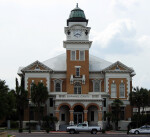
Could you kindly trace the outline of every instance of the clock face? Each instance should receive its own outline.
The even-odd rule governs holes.
[[[82,32],[80,31],[82,30],[74,30],[74,36],[78,38],[80,37]]]

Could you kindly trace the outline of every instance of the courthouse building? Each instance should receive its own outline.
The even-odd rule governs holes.
[[[85,16],[84,11],[78,7],[78,4],[75,9],[72,10],[68,19],[67,20],[67,26],[63,29],[67,39],[63,42],[63,46],[66,50],[66,53],[59,55],[55,57],[42,62],[36,61],[32,63],[25,67],[20,67],[18,71],[18,75],[24,78],[25,84],[25,89],[28,90],[30,97],[30,88],[32,83],[43,82],[47,87],[49,94],[49,98],[46,105],[45,112],[46,115],[55,116],[58,118],[58,122],[56,124],[56,129],[59,130],[59,128],[68,125],[72,125],[77,124],[83,122],[88,122],[89,125],[98,125],[105,126],[106,122],[104,116],[106,113],[111,111],[111,104],[113,100],[117,98],[123,101],[124,105],[122,105],[121,110],[119,126],[123,129],[125,129],[125,126],[130,122],[131,116],[131,109],[129,101],[129,94],[132,89],[132,78],[135,74],[134,70],[119,61],[112,63],[108,61],[102,59],[88,53],[91,47],[92,49],[92,41],[89,40],[90,30],[91,29],[88,25],[88,21]],[[24,122],[29,121],[29,109],[26,109],[24,115]],[[30,110],[31,120],[36,120],[36,116],[32,108]],[[101,51],[98,52],[101,54]]]

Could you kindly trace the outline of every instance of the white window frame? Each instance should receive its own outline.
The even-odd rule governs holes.
[[[79,60],[81,61],[85,61],[85,50],[80,50],[79,53]],[[84,56],[83,54],[83,59],[81,60],[80,56],[81,58],[81,52],[83,52]]]
[[[111,98],[117,98],[117,86],[116,86],[116,83],[113,82],[111,85]],[[115,92],[114,93],[112,92],[113,91],[112,88],[115,88]],[[112,86],[115,86],[115,87],[112,87]],[[114,94],[114,95],[113,94]]]
[[[76,59],[76,50],[71,50],[71,58],[70,56],[71,60],[71,61],[75,61]],[[75,59],[73,59],[72,52],[75,52]]]
[[[95,79],[97,80],[92,80],[93,84],[93,92],[101,92],[101,80]],[[95,88],[95,84],[98,83],[99,83],[99,91],[96,91]]]
[[[54,92],[62,92],[62,84],[63,80],[59,79],[55,79],[54,82]],[[56,84],[59,83],[60,85],[60,91],[56,91]]]
[[[125,85],[124,83],[120,83],[119,88],[119,97],[121,98],[125,98]],[[122,97],[121,94],[121,88],[123,88],[123,91],[124,95]],[[123,87],[120,86],[124,85],[123,86]]]
[[[76,82],[74,85],[74,95],[75,93],[75,85],[77,88],[77,93],[75,94],[79,94],[79,87],[81,88],[81,93],[80,94],[82,94],[82,87],[80,82]],[[76,85],[77,84],[81,85],[80,86]]]

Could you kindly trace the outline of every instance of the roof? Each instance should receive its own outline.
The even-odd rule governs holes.
[[[78,7],[78,3],[76,7],[77,8],[74,8],[71,12],[69,16],[69,19],[67,21],[67,25],[68,27],[68,23],[71,22],[87,22],[88,24],[88,21],[85,16],[84,11]]]
[[[66,55],[65,53],[60,55],[59,55],[53,58],[47,60],[42,63],[44,64],[50,68],[55,71],[66,71]],[[89,55],[89,71],[100,71],[105,68],[112,64],[112,63],[97,57],[93,56],[94,55]]]
[[[135,76],[135,73],[133,69],[126,66],[120,62],[112,63],[103,59],[97,57],[90,54],[89,57],[89,70],[90,72],[94,72],[105,71],[116,64],[117,63],[121,64],[122,65],[130,70],[133,70],[131,71],[133,76],[134,74]],[[51,58],[42,62],[41,63],[49,68],[54,71],[66,71],[66,53],[62,53],[64,54],[61,54],[53,58]],[[23,67],[19,67],[18,72],[19,75],[23,73],[21,71],[25,68]]]

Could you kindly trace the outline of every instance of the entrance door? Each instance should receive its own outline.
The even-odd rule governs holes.
[[[79,112],[75,112],[74,115],[74,124],[82,123],[83,121],[83,113]]]

